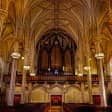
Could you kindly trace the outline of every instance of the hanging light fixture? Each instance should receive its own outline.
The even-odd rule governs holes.
[[[84,70],[88,71],[89,70],[92,68],[89,66],[84,66]]]
[[[18,51],[19,43],[17,42],[15,42],[13,47],[14,47],[13,51],[14,50],[11,54],[11,57],[14,59],[18,59],[22,56],[21,55]]]
[[[97,46],[96,51],[95,58],[98,59],[103,59],[104,58],[104,54],[101,49],[101,40],[100,39],[102,35],[101,34],[97,36],[98,41],[97,39],[96,44],[96,48]]]
[[[35,76],[36,74],[32,72],[31,71],[30,76]]]
[[[30,68],[30,66],[29,65],[25,65],[23,66],[24,70],[29,70]]]
[[[96,53],[95,56],[96,59],[103,59],[104,57],[104,53],[102,52],[98,52],[100,53]]]
[[[21,55],[19,52],[13,52],[11,55],[12,58],[14,59],[18,59],[22,56]]]
[[[89,56],[85,56],[85,60],[84,58],[85,62],[85,64],[83,68],[85,71],[89,71],[91,68],[90,64],[91,60],[90,56],[88,57]]]
[[[83,73],[79,72],[81,73],[76,74],[79,76],[83,76]]]
[[[36,76],[34,64],[34,56],[32,56],[32,60],[31,67],[30,76]],[[35,42],[35,32],[34,35],[34,41],[32,49],[33,52],[35,52],[35,45],[36,47]],[[33,53],[32,52],[32,54],[33,54]]]
[[[77,76],[83,76],[82,64],[79,64],[77,74]]]

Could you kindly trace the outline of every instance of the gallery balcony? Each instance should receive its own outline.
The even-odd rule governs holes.
[[[46,82],[44,81],[53,82],[57,82],[55,81],[60,82],[67,82],[65,81],[69,82],[73,82],[72,83],[76,82],[80,83],[81,82],[87,82],[88,78],[87,79],[87,75],[82,76],[72,75],[46,75],[42,74],[42,75],[31,76],[27,75],[26,80],[28,82],[33,82],[31,83],[35,82],[33,83],[38,82]],[[92,80],[93,84],[94,82],[98,83],[99,82],[99,78],[98,75],[92,75]],[[10,79],[10,75],[4,75],[4,81],[7,83],[9,83]],[[22,80],[22,75],[17,75],[16,78],[16,82],[20,82],[21,84]],[[108,76],[105,77],[105,82],[106,82],[110,81],[110,77]]]

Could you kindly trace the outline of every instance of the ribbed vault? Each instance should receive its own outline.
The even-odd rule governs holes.
[[[0,48],[2,53],[3,59],[3,60],[8,61],[11,53],[13,50],[13,46],[16,40],[17,41],[19,42],[19,50],[23,55],[25,49],[29,49],[28,50],[29,55],[32,51],[32,46],[34,46],[30,43],[35,43],[35,45],[37,44],[40,37],[47,31],[54,28],[54,7],[53,0],[0,0],[0,15],[1,13],[0,22]],[[81,52],[85,54],[89,52],[85,49],[89,46],[89,50],[90,52],[88,55],[92,57],[94,60],[95,48],[95,43],[98,38],[102,41],[101,45],[103,50],[106,55],[105,59],[105,63],[108,63],[108,61],[112,54],[112,43],[111,45],[112,39],[112,26],[111,13],[109,13],[109,2],[106,0],[58,0],[59,4],[59,11],[58,16],[59,14],[58,20],[59,23],[58,26],[61,30],[62,29],[68,33],[73,39],[75,41],[78,48],[77,55],[77,59],[79,59],[79,64],[81,59],[82,61],[83,59]],[[97,33],[100,33],[104,36],[97,38]],[[29,58],[30,62],[32,62],[33,58]],[[111,1],[110,4],[110,10],[112,6],[112,5]],[[82,51],[79,50],[80,48]],[[108,45],[105,44],[108,43]]]

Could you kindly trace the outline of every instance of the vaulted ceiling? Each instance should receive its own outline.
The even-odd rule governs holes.
[[[68,33],[71,37],[82,50],[82,52],[89,52],[85,49],[89,46],[90,54],[94,55],[96,47],[95,49],[95,43],[97,40],[101,40],[101,44],[104,54],[105,52],[106,59],[105,57],[106,62],[109,60],[112,54],[112,15],[111,11],[112,5],[112,0],[60,0],[56,0],[57,2],[59,7],[58,12],[58,27]],[[19,41],[19,45],[20,51],[27,48],[30,48],[31,43],[33,42],[37,43],[39,39],[43,35],[49,30],[53,28],[54,28],[54,2],[55,0],[0,0],[0,48],[1,54],[4,58],[4,60],[8,60],[8,58],[13,50],[13,45],[15,41]]]

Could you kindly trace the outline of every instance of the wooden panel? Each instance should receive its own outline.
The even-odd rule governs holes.
[[[53,67],[57,67],[55,68],[60,67],[61,67],[62,63],[60,62],[62,62],[61,58],[61,54],[60,47],[57,45],[53,47],[51,55],[51,66]]]
[[[41,68],[48,68],[48,54],[46,50],[44,50],[42,51],[41,60]]]
[[[65,62],[65,66],[66,70],[64,71],[71,71],[71,55],[69,50],[68,49],[65,53],[64,62]]]

